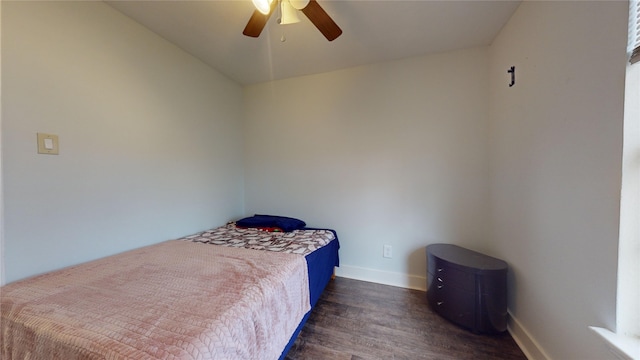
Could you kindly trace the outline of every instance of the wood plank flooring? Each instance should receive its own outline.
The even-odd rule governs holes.
[[[497,335],[478,335],[460,328],[437,315],[428,306],[425,292],[342,278],[339,277],[330,282],[286,358],[290,360],[309,359],[336,360],[387,359],[452,359],[527,359],[508,333]]]

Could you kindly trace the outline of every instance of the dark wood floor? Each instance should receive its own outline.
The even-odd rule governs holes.
[[[495,336],[477,335],[460,328],[435,314],[427,304],[425,292],[400,288],[338,277],[330,282],[295,343],[285,358],[291,360],[304,359],[349,360],[374,359],[527,359],[508,333]]]

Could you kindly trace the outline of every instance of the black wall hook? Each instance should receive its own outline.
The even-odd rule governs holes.
[[[510,87],[514,86],[515,82],[515,66],[511,66],[511,68],[506,72],[511,74],[511,81],[509,85],[509,87]]]

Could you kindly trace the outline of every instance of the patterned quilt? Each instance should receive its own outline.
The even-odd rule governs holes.
[[[329,230],[295,230],[291,232],[270,232],[254,228],[239,228],[233,222],[229,224],[185,237],[179,239],[189,241],[234,247],[297,254],[305,256],[335,239],[335,234]]]

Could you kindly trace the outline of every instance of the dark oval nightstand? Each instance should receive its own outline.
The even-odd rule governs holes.
[[[498,333],[507,330],[507,263],[501,260],[451,244],[431,244],[426,247],[428,268],[427,281],[427,296],[429,304],[438,314],[451,321],[476,333]]]

